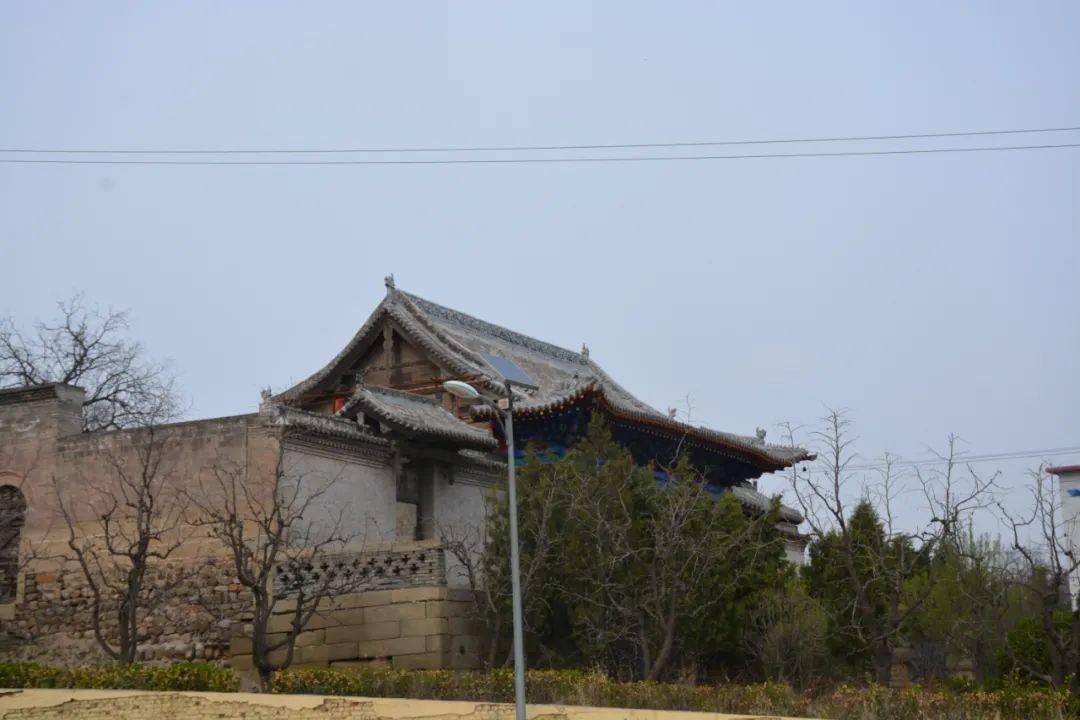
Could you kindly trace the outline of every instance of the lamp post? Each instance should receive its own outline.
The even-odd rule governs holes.
[[[457,397],[470,400],[480,400],[492,408],[506,438],[507,446],[509,518],[513,629],[513,640],[515,683],[515,702],[516,720],[526,720],[525,687],[525,666],[523,646],[522,611],[522,597],[520,583],[519,553],[513,425],[513,394],[510,380],[504,383],[508,404],[504,418],[500,408],[490,399],[482,395],[470,384],[459,381],[445,381],[442,387]]]

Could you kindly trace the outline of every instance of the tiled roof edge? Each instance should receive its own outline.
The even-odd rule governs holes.
[[[447,307],[405,291],[397,291],[419,306],[421,310],[435,315],[444,321],[487,334],[512,344],[518,345],[537,352],[568,361],[584,364],[586,359],[579,353],[484,320],[463,312]]]

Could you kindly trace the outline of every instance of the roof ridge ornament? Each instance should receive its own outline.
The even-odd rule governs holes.
[[[590,356],[590,352],[587,344],[583,343],[581,350],[581,355],[584,359],[588,360]]]
[[[396,286],[394,277],[393,272],[384,278],[384,284],[388,291],[394,290]]]

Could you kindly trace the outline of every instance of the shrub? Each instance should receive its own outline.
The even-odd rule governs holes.
[[[34,663],[0,663],[0,687],[11,688],[72,688],[95,689],[128,689],[174,691],[204,691],[235,692],[240,684],[233,670],[204,663],[181,663],[163,667],[149,667],[141,665],[118,665],[94,666],[69,669],[55,668]]]
[[[553,671],[529,671],[527,678],[527,698],[530,703],[581,705],[762,715],[808,716],[846,720],[1060,720],[1071,717],[1068,692],[1032,686],[1012,686],[991,692],[965,688],[963,692],[922,688],[892,689],[875,685],[860,687],[843,686],[815,697],[797,692],[783,683],[696,685],[648,682],[618,683],[597,672]],[[513,702],[513,672],[502,669],[487,673],[458,671],[417,671],[386,669],[337,670],[320,668],[282,671],[274,676],[273,692],[500,702]]]
[[[816,696],[797,692],[783,683],[698,685],[649,682],[616,682],[599,673],[570,670],[531,670],[526,677],[529,703],[579,705],[762,715],[806,716],[844,720],[1064,720],[1078,715],[1069,692],[1039,686],[1016,680],[990,692],[967,686],[957,687],[892,689],[880,686],[842,686]],[[441,670],[422,671],[386,669],[333,670],[327,667],[281,671],[273,676],[273,692],[286,693],[500,702],[513,701],[513,672],[506,669],[484,672]],[[61,669],[33,663],[0,663],[0,688],[81,688],[163,690],[235,691],[239,685],[234,671],[208,664],[184,663],[165,667],[107,666]]]

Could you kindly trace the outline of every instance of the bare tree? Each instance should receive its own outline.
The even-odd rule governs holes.
[[[499,649],[502,644],[502,634],[505,618],[499,596],[499,582],[486,581],[483,569],[484,554],[487,544],[487,535],[485,529],[476,527],[439,525],[438,530],[441,543],[445,549],[457,562],[457,571],[470,591],[472,602],[471,616],[485,628],[482,634],[486,645],[483,655],[484,667],[488,669],[495,667]]]
[[[937,526],[937,533],[940,541],[948,542],[959,548],[963,545],[962,533],[974,513],[995,506],[994,493],[1000,489],[997,483],[1000,471],[994,473],[988,478],[979,475],[970,464],[966,464],[966,474],[960,469],[964,454],[959,450],[960,438],[957,434],[949,434],[945,452],[930,450],[940,462],[924,470],[916,466],[915,472],[931,515],[931,523]]]
[[[144,617],[162,604],[193,569],[167,575],[163,572],[169,559],[183,542],[182,524],[186,507],[185,497],[179,490],[175,469],[176,453],[168,433],[154,424],[138,430],[124,431],[110,439],[103,457],[108,470],[103,477],[77,477],[73,483],[53,477],[57,507],[67,529],[67,558],[76,562],[91,593],[90,622],[97,642],[110,659],[129,664],[137,659],[140,644],[148,640],[143,623]]]
[[[127,311],[103,310],[86,303],[81,293],[58,303],[59,317],[54,323],[38,322],[28,334],[20,331],[11,318],[0,319],[0,388],[55,382],[81,386],[87,393],[84,405],[84,429],[88,431],[136,427],[162,421],[162,410],[168,405],[166,415],[174,417],[181,413],[173,377],[167,364],[148,360],[141,345],[125,336],[129,328]]]
[[[331,511],[327,499],[339,476],[305,471],[289,458],[288,445],[289,430],[284,429],[280,438],[274,466],[264,473],[252,472],[252,468],[221,465],[214,467],[210,481],[203,483],[193,501],[198,511],[195,523],[207,528],[229,556],[238,582],[252,597],[251,641],[253,665],[258,673],[261,689],[268,692],[273,673],[293,663],[297,638],[315,614],[334,596],[357,591],[369,582],[355,555],[351,560],[336,554],[360,536],[358,530],[346,524],[347,506],[341,504]],[[271,627],[274,614],[282,614],[288,619],[285,628]]]
[[[1026,672],[1059,688],[1069,683],[1074,691],[1080,690],[1080,609],[1069,585],[1069,577],[1080,568],[1080,558],[1074,552],[1068,536],[1078,519],[1074,517],[1066,517],[1052,477],[1042,465],[1028,473],[1031,499],[1030,512],[1018,516],[999,503],[998,507],[1010,531],[1012,546],[1023,564],[1023,570],[1017,581],[1034,602],[1050,665],[1049,674],[1029,664],[1017,653],[1008,648],[1014,661],[1022,665]]]
[[[834,628],[840,628],[870,652],[877,681],[888,682],[895,650],[904,643],[907,629],[930,593],[934,578],[914,588],[907,582],[926,566],[931,551],[946,538],[955,537],[963,522],[977,509],[985,506],[994,487],[993,480],[984,481],[969,469],[971,481],[964,484],[954,475],[960,461],[955,436],[950,436],[947,452],[940,456],[946,470],[918,474],[931,519],[924,527],[900,528],[895,515],[895,507],[909,492],[895,456],[886,453],[875,467],[875,477],[857,476],[853,470],[855,439],[846,410],[831,409],[823,419],[823,429],[811,434],[820,448],[817,471],[791,474],[792,489],[819,548],[826,548],[837,565],[828,580],[844,588],[833,597],[845,599],[831,607]],[[861,508],[870,511],[856,523]]]

